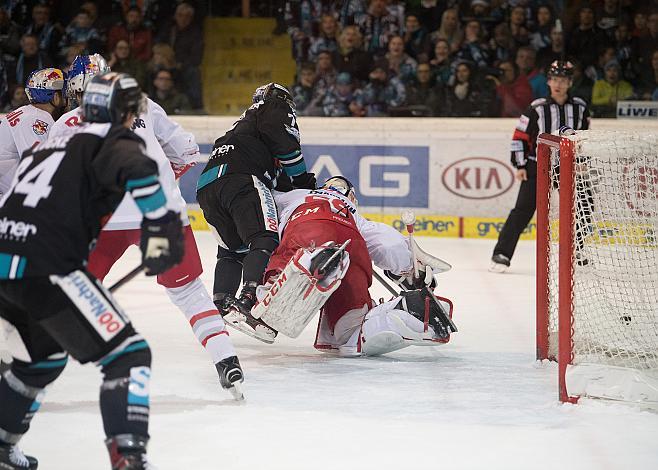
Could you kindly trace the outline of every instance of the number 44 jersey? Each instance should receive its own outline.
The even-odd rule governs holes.
[[[130,192],[145,214],[160,210],[167,201],[158,181],[157,164],[145,155],[143,141],[131,131],[119,125],[103,124],[86,124],[40,144],[24,155],[18,166],[10,189],[0,201],[0,279],[18,279],[68,273],[85,265],[89,252],[105,218],[117,207],[125,192]]]

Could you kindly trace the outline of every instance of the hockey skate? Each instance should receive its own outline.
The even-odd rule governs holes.
[[[426,287],[422,289],[401,292],[401,297],[398,308],[406,311],[424,323],[425,327],[425,332],[429,333],[427,337],[422,339],[434,342],[445,343],[449,341],[450,334],[459,331],[451,318],[452,308],[452,304],[446,299],[438,298]]]
[[[25,456],[22,452],[16,445],[0,444],[0,469],[7,470],[33,470],[38,468],[38,461],[34,458],[30,456]]]
[[[489,269],[490,272],[499,273],[504,273],[509,268],[510,264],[510,258],[502,254],[493,254],[491,261],[491,265]]]
[[[230,392],[234,399],[240,401],[244,400],[244,396],[241,385],[244,380],[243,373],[237,356],[230,356],[215,364],[218,373],[221,386]]]
[[[110,455],[112,470],[158,470],[153,465],[148,462],[146,454],[146,446],[149,439],[133,434],[122,434],[108,438],[105,442]]]
[[[256,318],[251,314],[251,310],[256,303],[256,286],[248,285],[244,285],[240,297],[237,299],[231,296],[225,296],[223,300],[223,307],[219,309],[226,324],[252,337],[269,344],[273,343],[276,337],[278,332],[262,321]]]

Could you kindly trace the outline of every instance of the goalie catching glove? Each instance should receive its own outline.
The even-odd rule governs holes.
[[[141,234],[140,247],[142,254],[142,263],[145,268],[145,274],[149,276],[161,274],[181,262],[184,252],[184,239],[181,220],[179,214],[169,210],[163,217],[156,219],[150,219],[144,218],[141,225]]]
[[[396,284],[406,291],[420,289],[427,287],[432,291],[437,287],[437,283],[434,277],[432,268],[428,265],[423,268],[419,269],[419,276],[415,278],[413,271],[408,274],[403,274],[397,275],[387,270],[383,273]]]

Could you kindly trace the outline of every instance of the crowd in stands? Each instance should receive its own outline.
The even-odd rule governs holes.
[[[27,98],[23,90],[27,76],[37,68],[54,67],[67,71],[76,55],[99,53],[105,57],[112,70],[132,74],[150,97],[171,114],[199,112],[203,109],[200,67],[203,53],[202,20],[206,13],[203,9],[207,2],[191,2],[155,0],[107,0],[87,1],[65,0],[0,0],[0,111],[5,112],[26,104]]]
[[[297,79],[292,89],[299,115],[330,116],[436,116],[469,117],[491,116],[516,117],[534,100],[548,95],[546,71],[553,60],[570,60],[575,66],[572,94],[589,101],[595,116],[614,117],[618,99],[658,100],[658,3],[654,0],[593,0],[589,1],[537,0],[346,0],[340,1],[296,0],[281,2],[277,33],[288,32],[293,42],[292,53],[298,67]]]

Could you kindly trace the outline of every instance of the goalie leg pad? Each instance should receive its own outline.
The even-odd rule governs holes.
[[[405,311],[409,313],[419,320],[423,322],[426,332],[430,326],[436,335],[435,340],[441,342],[447,342],[451,333],[459,331],[451,318],[452,310],[452,305],[449,300],[437,298],[428,288],[423,289],[401,292],[401,298],[397,308]]]
[[[299,249],[281,273],[266,286],[261,286],[258,294],[259,302],[254,307],[251,312],[254,318],[259,319],[288,337],[296,338],[339,286],[349,267],[349,254],[345,251],[339,252],[340,261],[333,270],[323,273],[321,280],[311,274],[310,269],[316,257],[325,258],[325,248],[320,247],[314,251]],[[330,248],[332,255],[336,254],[335,246]]]

